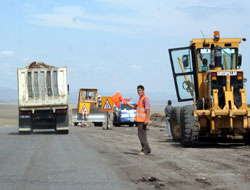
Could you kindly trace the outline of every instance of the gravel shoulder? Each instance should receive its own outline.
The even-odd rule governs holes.
[[[138,155],[140,148],[139,141],[137,135],[137,128],[121,127],[110,130],[101,130],[101,128],[81,128],[84,134],[94,139],[97,143],[95,148],[104,155],[108,157],[115,167],[121,168],[132,181],[137,184],[138,188],[143,184],[147,184],[150,188],[154,187],[158,189],[245,189],[249,189],[250,185],[250,152],[249,147],[244,145],[241,140],[217,143],[211,142],[201,143],[199,147],[195,148],[182,148],[179,143],[168,140],[164,137],[165,129],[151,126],[148,132],[148,138],[152,151],[152,155],[142,156]],[[157,180],[146,180],[152,178]]]

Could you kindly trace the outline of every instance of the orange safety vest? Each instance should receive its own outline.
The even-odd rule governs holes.
[[[135,120],[137,122],[144,122],[146,117],[146,110],[143,104],[144,99],[148,96],[145,95],[141,97],[140,98],[137,105]],[[150,117],[148,117],[148,121],[150,121]]]

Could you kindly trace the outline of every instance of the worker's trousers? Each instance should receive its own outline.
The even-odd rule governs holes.
[[[138,134],[139,139],[142,147],[142,150],[140,150],[146,154],[149,154],[151,151],[151,149],[148,143],[147,138],[147,131],[146,129],[147,125],[143,125],[145,124],[141,122],[137,122]]]
[[[172,137],[172,135],[170,127],[170,117],[166,117],[166,125],[167,133],[169,134],[166,134],[170,137]]]

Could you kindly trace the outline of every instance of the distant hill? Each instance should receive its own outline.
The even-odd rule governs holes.
[[[173,104],[179,104],[177,100],[177,98],[175,94],[157,93],[150,93],[148,94],[147,94],[150,98],[151,103],[154,104],[161,104],[165,105],[169,99],[172,100]],[[19,102],[18,101],[18,91],[14,89],[0,87],[0,102],[9,103]],[[69,96],[69,103],[72,104],[77,104],[78,98],[78,90],[71,90]],[[132,96],[133,101],[137,102],[138,101],[138,97],[136,93],[126,93],[122,94],[124,97],[125,98],[131,98]],[[101,92],[101,95],[108,96],[112,96],[113,94],[114,93],[105,92],[107,93]],[[247,96],[246,99],[247,99],[247,103],[250,104],[250,97]]]
[[[18,100],[18,94],[17,90],[8,88],[4,88],[0,87],[0,102],[4,102],[9,103],[17,102]]]
[[[0,87],[0,103],[11,103],[18,102],[18,91],[14,89]],[[73,103],[73,104],[77,103],[78,99],[78,91],[73,91],[71,92],[70,90],[69,99],[69,103]]]
[[[0,104],[1,102],[4,103],[11,103],[18,102],[18,91],[14,89],[0,87]],[[77,101],[78,96],[78,92],[74,91],[75,92],[70,92],[69,98],[69,102],[72,103],[76,103]]]

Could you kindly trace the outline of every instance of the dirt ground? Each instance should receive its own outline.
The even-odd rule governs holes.
[[[10,104],[0,103],[0,126],[17,125],[18,123],[18,118],[17,116],[18,112],[17,108],[17,104]]]
[[[77,131],[77,135],[81,136],[83,134],[88,136],[95,140],[93,147],[105,157],[109,159],[113,166],[122,170],[124,174],[116,174],[121,176],[126,175],[135,183],[136,189],[145,189],[145,184],[148,189],[194,189],[239,190],[246,190],[250,189],[250,147],[243,144],[242,140],[230,140],[217,143],[212,141],[206,142],[201,142],[199,146],[195,148],[182,148],[179,143],[165,138],[166,134],[164,116],[159,113],[158,121],[152,122],[148,129],[148,140],[152,150],[152,154],[144,156],[138,155],[141,149],[137,135],[137,128],[125,126],[121,127],[115,127],[111,130],[104,130],[100,127],[87,127],[83,128],[70,126],[71,130]],[[10,105],[0,104],[0,126],[17,124],[17,116],[16,105]]]

